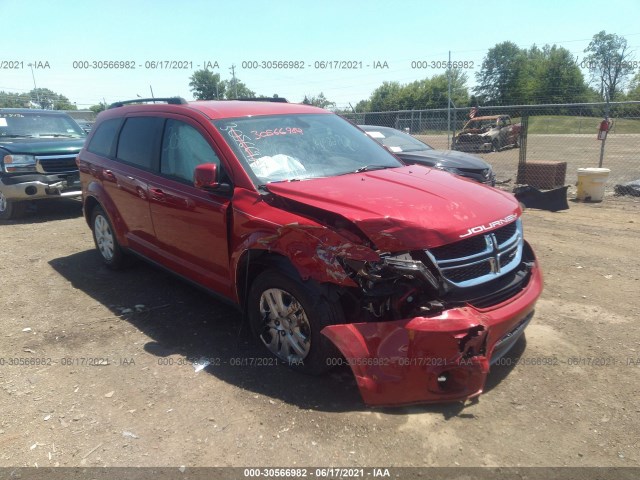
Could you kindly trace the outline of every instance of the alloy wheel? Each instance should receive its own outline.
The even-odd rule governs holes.
[[[94,232],[96,243],[101,254],[105,260],[110,261],[114,258],[114,237],[107,219],[101,215],[95,216],[94,227]]]
[[[308,355],[310,350],[311,328],[307,315],[299,301],[292,295],[284,290],[277,288],[264,290],[260,298],[260,313],[263,320],[263,326],[260,338],[267,348],[277,357],[290,363],[295,363],[301,361]]]

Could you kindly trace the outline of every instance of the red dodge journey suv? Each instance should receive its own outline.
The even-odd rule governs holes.
[[[481,394],[489,368],[515,343],[529,322],[542,289],[541,274],[531,247],[524,241],[520,206],[512,195],[426,166],[407,166],[356,127],[335,114],[308,105],[251,101],[189,101],[170,97],[161,103],[120,102],[100,114],[79,156],[85,216],[102,259],[109,267],[119,268],[131,253],[161,266],[237,305],[249,322],[253,335],[279,360],[300,371],[318,374],[338,364],[350,365],[365,403],[372,405],[393,405],[466,399]]]

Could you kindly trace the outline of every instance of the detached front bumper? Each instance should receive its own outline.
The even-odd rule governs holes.
[[[20,201],[64,197],[74,197],[82,195],[81,188],[78,174],[51,175],[37,174],[38,173],[9,176],[0,178],[0,189],[6,199],[13,201]]]
[[[490,365],[504,355],[516,342],[533,316],[535,304],[542,290],[542,276],[537,264],[532,270],[528,286],[514,297],[493,307],[481,310],[469,306],[447,310],[434,317],[419,317],[394,321],[332,325],[321,330],[340,350],[354,374],[364,403],[373,406],[396,405],[466,400],[482,393]]]

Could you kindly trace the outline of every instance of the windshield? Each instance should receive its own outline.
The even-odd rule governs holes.
[[[50,137],[50,138],[61,137],[78,138],[86,136],[86,133],[74,122],[72,118],[64,114],[28,112],[22,112],[18,113],[0,112],[0,137],[21,138],[28,138],[35,137],[39,138]]]
[[[214,123],[236,155],[257,180],[259,185],[280,181],[290,181],[335,176],[357,171],[361,171],[402,166],[400,162],[354,126],[336,115],[322,114],[290,114],[219,120]]]
[[[369,136],[388,148],[392,153],[411,152],[433,150],[432,147],[416,139],[410,135],[395,129],[387,127],[381,127],[361,126]]]

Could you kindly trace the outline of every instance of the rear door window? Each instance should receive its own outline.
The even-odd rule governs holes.
[[[164,119],[157,117],[131,117],[126,119],[125,123],[120,134],[117,151],[117,159],[124,162],[134,165],[146,170],[153,170],[157,169],[157,162]]]
[[[101,123],[96,130],[87,147],[87,150],[92,153],[106,157],[110,157],[113,155],[114,141],[121,123],[121,119],[118,118],[107,120]]]

